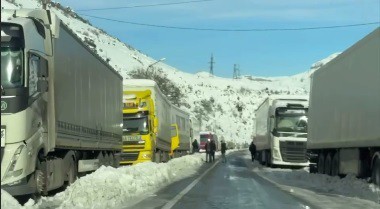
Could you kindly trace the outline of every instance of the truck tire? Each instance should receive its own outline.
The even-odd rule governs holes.
[[[265,154],[266,154],[265,157],[266,155],[265,160],[265,164],[267,167],[271,167],[271,152],[270,151],[266,151]]]
[[[261,165],[265,165],[265,160],[263,160],[263,159],[265,155],[264,156],[265,152],[263,151],[262,151],[258,154],[259,156],[259,161]]]
[[[373,165],[372,170],[372,182],[377,185],[380,185],[380,159],[378,158],[376,158]]]
[[[324,167],[325,169],[325,157],[323,152],[321,152],[318,154],[318,158],[317,169],[319,174],[324,174],[325,172]]]
[[[154,154],[154,162],[159,163],[161,162],[161,155],[160,151],[156,151]]]
[[[78,167],[76,162],[73,158],[71,165],[70,164],[70,168],[67,174],[68,176],[67,186],[69,186],[73,184],[76,180],[78,176]]]
[[[325,174],[330,175],[331,177],[332,163],[332,156],[331,158],[332,153],[330,152],[326,155],[325,164],[325,169],[324,167]]]
[[[340,166],[339,159],[339,151],[335,152],[335,153],[332,160],[331,173],[332,176],[338,176],[339,174],[339,164]]]
[[[105,157],[101,151],[100,151],[97,157],[97,158],[99,161],[99,167],[102,167],[100,166],[105,165]]]

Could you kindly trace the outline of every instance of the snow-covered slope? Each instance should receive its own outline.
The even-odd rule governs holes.
[[[311,66],[311,68],[304,73],[288,77],[262,78],[250,76],[235,80],[213,76],[206,72],[202,72],[195,74],[196,75],[183,72],[173,67],[161,62],[156,64],[155,67],[160,68],[166,73],[169,79],[180,87],[186,98],[182,99],[188,103],[180,108],[190,111],[201,125],[201,130],[214,130],[218,135],[223,135],[226,140],[230,140],[238,142],[248,142],[254,130],[254,111],[262,100],[269,94],[280,94],[303,95],[308,94],[310,81],[309,77],[311,73],[338,55],[334,54],[327,58],[317,62]],[[111,65],[125,78],[124,82],[128,82],[128,73],[139,68],[146,69],[148,66],[156,61],[137,50],[113,37],[109,36],[102,30],[92,26],[76,15],[71,9],[55,4],[55,6],[50,8],[53,11],[85,42],[95,44],[95,50],[104,60],[108,60]],[[20,8],[41,8],[41,5],[35,0],[1,0],[3,8],[7,9]]]

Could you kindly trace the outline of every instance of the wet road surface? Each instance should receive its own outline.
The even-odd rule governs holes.
[[[206,163],[201,168],[198,174],[194,176],[175,183],[157,192],[155,196],[149,197],[134,205],[126,208],[133,209],[149,209],[153,208],[174,209],[231,209],[229,208],[242,209],[246,208],[255,209],[309,209],[316,208],[309,203],[297,198],[288,192],[284,191],[252,172],[252,164],[246,156],[246,152],[241,151],[232,153],[228,156],[228,163],[217,162],[211,163]]]

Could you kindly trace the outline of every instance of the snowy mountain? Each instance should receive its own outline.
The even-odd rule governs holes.
[[[251,136],[254,131],[254,112],[258,105],[263,101],[265,97],[271,94],[279,94],[302,95],[308,94],[310,82],[310,74],[337,56],[338,52],[326,58],[311,65],[311,68],[304,73],[288,77],[280,77],[268,78],[249,76],[244,76],[240,79],[230,79],[213,76],[206,72],[202,72],[195,74],[191,74],[180,71],[180,70],[161,62],[156,64],[154,68],[160,68],[167,74],[168,78],[180,88],[185,97],[182,100],[188,102],[180,108],[182,108],[190,112],[200,125],[199,130],[212,130],[221,135],[227,140],[232,140],[238,142],[246,142],[250,141]],[[145,69],[151,64],[157,61],[126,44],[121,42],[116,38],[110,36],[102,30],[91,25],[69,8],[63,6],[58,3],[52,3],[49,8],[57,14],[64,23],[70,28],[88,45],[113,67],[125,78],[124,82],[128,82],[129,72],[140,68]],[[42,8],[40,1],[34,0],[1,0],[2,8],[6,9],[23,8]]]

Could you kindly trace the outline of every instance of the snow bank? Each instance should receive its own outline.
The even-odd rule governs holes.
[[[170,160],[168,163],[159,163],[148,162],[130,166],[116,168],[103,166],[94,172],[79,179],[64,191],[51,197],[44,197],[36,203],[31,200],[22,206],[10,195],[1,189],[1,208],[21,208],[25,209],[46,208],[59,208],[63,209],[80,208],[90,208],[94,209],[113,208],[118,208],[129,204],[137,198],[142,199],[151,195],[168,185],[174,182],[194,175],[205,162],[205,153],[197,153]],[[216,153],[216,158],[220,158],[220,153]],[[228,150],[227,153],[233,152],[235,150]]]
[[[334,177],[326,175],[318,174],[312,174],[308,172],[308,169],[293,170],[289,169],[275,169],[264,167],[262,167],[259,163],[255,162],[254,165],[254,172],[269,179],[278,183],[282,185],[297,187],[313,191],[318,193],[334,195],[341,195],[347,197],[351,197],[363,199],[373,201],[379,203],[380,197],[380,190],[378,186],[369,183],[363,179],[359,179],[352,175],[347,175],[346,177],[342,178],[336,176]]]
[[[195,154],[171,160],[167,163],[156,163],[150,162],[138,164],[134,166],[117,168],[107,167],[101,167],[93,173],[81,178],[63,192],[53,197],[44,198],[36,205],[41,207],[54,205],[59,208],[115,208],[125,204],[134,197],[139,197],[143,195],[148,195],[152,194],[162,187],[186,177],[192,176],[203,163],[203,155],[199,154]]]
[[[21,206],[16,199],[15,199],[9,194],[5,191],[1,189],[1,208],[21,208]]]

